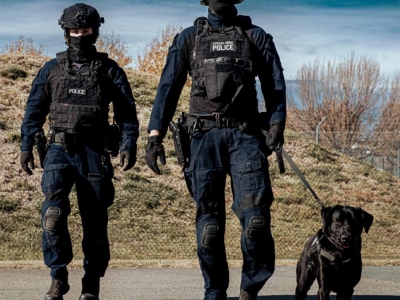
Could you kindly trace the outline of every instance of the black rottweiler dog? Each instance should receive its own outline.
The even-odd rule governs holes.
[[[305,247],[298,261],[296,270],[297,276],[297,285],[295,295],[295,300],[301,300],[305,299],[308,291],[316,278],[319,286],[318,293],[318,300],[330,300],[329,295],[331,291],[336,292],[336,300],[348,300],[352,298],[354,288],[358,283],[361,277],[362,266],[361,253],[361,235],[363,228],[367,234],[373,220],[373,216],[359,208],[347,206],[336,205],[332,207],[323,208],[321,211],[323,222],[323,227],[313,236],[306,242]]]

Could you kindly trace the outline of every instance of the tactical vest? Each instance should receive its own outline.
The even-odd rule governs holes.
[[[107,76],[107,71],[104,65],[104,60],[109,56],[105,53],[97,53],[96,59],[87,64],[83,64],[79,70],[75,70],[71,67],[66,51],[57,54],[57,60],[63,71],[60,79],[52,93],[52,102],[50,106],[50,125],[53,130],[57,132],[66,132],[72,134],[100,136],[105,130],[108,123],[108,102],[107,91],[109,92],[110,80]]]
[[[196,38],[193,58],[191,62],[191,76],[193,80],[191,94],[191,111],[196,110],[206,112],[214,112],[225,113],[230,106],[245,99],[253,98],[256,102],[256,93],[254,83],[255,77],[253,73],[252,62],[251,43],[241,27],[237,26],[233,26],[225,28],[213,28],[206,18],[199,18],[195,22],[198,28]],[[247,18],[251,23],[251,19]]]

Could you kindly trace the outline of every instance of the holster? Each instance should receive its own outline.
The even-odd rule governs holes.
[[[104,140],[107,152],[110,153],[111,156],[115,157],[118,155],[119,151],[119,144],[121,140],[121,133],[118,125],[114,123],[114,124],[109,125],[107,131],[105,140]]]
[[[173,140],[178,162],[179,165],[184,166],[187,164],[190,158],[190,137],[188,132],[185,127],[186,115],[182,113],[176,124],[173,120],[169,124],[169,128],[172,133]]]
[[[45,158],[47,153],[48,147],[46,137],[43,130],[41,130],[35,134],[35,140],[37,151],[39,156],[40,164],[41,168],[43,168]]]

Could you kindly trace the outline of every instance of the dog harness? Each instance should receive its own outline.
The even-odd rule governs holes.
[[[326,258],[330,261],[333,262],[348,263],[351,259],[351,258],[342,261],[338,261],[336,256],[331,254],[323,248],[321,246],[320,242],[324,237],[329,238],[324,235],[326,234],[322,234],[319,236],[317,235],[313,241],[310,248],[308,257],[310,257],[313,255],[317,254]],[[309,259],[307,263],[307,264],[311,269],[311,260]]]

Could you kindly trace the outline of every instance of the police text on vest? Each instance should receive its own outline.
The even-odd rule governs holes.
[[[85,95],[86,95],[86,91],[85,89],[69,88],[68,93],[70,94]]]
[[[236,51],[236,49],[234,41],[214,41],[212,42],[211,43],[211,52],[228,51]]]

